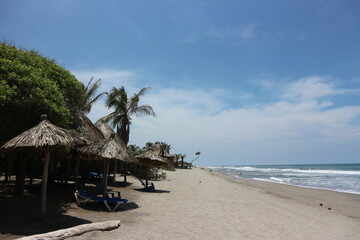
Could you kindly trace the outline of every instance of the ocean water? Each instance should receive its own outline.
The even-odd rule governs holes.
[[[293,185],[312,188],[323,189],[341,192],[360,194],[360,164],[309,164],[305,165],[243,165],[233,166],[207,167],[213,170],[225,173],[231,176],[242,178],[271,182],[275,183]]]

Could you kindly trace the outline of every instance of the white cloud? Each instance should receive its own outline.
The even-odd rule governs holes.
[[[130,85],[132,86],[134,85],[134,81],[137,75],[135,72],[131,71],[124,70],[102,69],[96,69],[92,70],[72,70],[71,72],[75,75],[77,79],[83,82],[85,87],[92,77],[96,80],[101,79],[102,83],[100,87],[100,91],[110,91],[111,88],[115,86],[117,88],[123,85],[126,86]]]
[[[307,78],[302,78],[295,82],[289,84],[284,88],[284,92],[283,97],[287,99],[308,100],[315,99],[319,99],[325,97],[350,93],[354,92],[354,90],[348,89],[340,89],[336,87],[335,83],[329,81],[327,77],[314,76]]]
[[[272,102],[249,105],[241,108],[229,108],[225,100],[229,95],[229,91],[221,89],[206,90],[196,89],[180,89],[174,88],[152,89],[142,99],[140,104],[148,104],[153,106],[158,118],[146,117],[134,117],[131,132],[130,143],[135,143],[141,146],[150,141],[165,141],[173,146],[172,153],[187,153],[190,161],[193,154],[198,151],[203,152],[197,164],[224,164],[273,163],[279,163],[335,161],[334,157],[341,153],[345,156],[355,156],[360,153],[357,147],[352,149],[356,154],[346,154],[348,147],[360,143],[360,127],[356,120],[360,117],[360,106],[349,106],[337,107],[329,100],[325,101],[321,98],[355,92],[355,90],[343,89],[339,88],[329,80],[318,77],[303,78],[285,86],[279,94],[279,99]],[[94,107],[89,117],[94,121],[106,114],[107,109],[99,102]],[[128,89],[136,89],[130,80]],[[131,95],[134,91],[129,90]]]

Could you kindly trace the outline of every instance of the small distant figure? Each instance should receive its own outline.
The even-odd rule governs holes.
[[[323,206],[322,202],[321,204],[320,202],[320,206]]]

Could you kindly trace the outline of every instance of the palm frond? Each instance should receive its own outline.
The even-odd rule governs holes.
[[[140,106],[136,108],[131,110],[131,115],[134,114],[138,116],[145,116],[149,115],[155,117],[156,117],[156,115],[152,107],[148,105],[144,105]]]
[[[101,79],[98,79],[96,82],[92,83],[93,79],[93,77],[92,77],[87,85],[84,90],[84,99],[82,108],[82,112],[87,113],[89,113],[91,110],[92,106],[102,95],[106,93],[107,92],[104,92],[94,97],[101,84]]]
[[[138,93],[133,95],[130,100],[128,104],[129,104],[128,109],[133,109],[138,107],[138,104],[140,100],[140,97],[145,95],[145,93],[151,88],[149,87],[145,87],[147,88],[142,88]]]

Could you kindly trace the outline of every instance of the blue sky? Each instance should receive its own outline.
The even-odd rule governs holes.
[[[158,118],[145,117],[134,118],[129,142],[142,146],[149,141],[165,141],[173,146],[172,153],[186,153],[190,162],[195,156],[195,152],[201,151],[201,158],[195,163],[202,165],[325,163],[360,162],[360,0],[307,0],[291,1],[287,0],[267,1],[263,0],[223,1],[134,1],[56,0],[10,1],[0,0],[0,35],[3,39],[14,41],[17,46],[36,50],[69,70],[80,80],[87,83],[92,76],[96,79],[102,78],[102,91],[109,91],[111,87],[124,85],[130,95],[145,87],[152,87],[141,103],[152,105]],[[88,116],[95,121],[109,112],[101,99]]]

